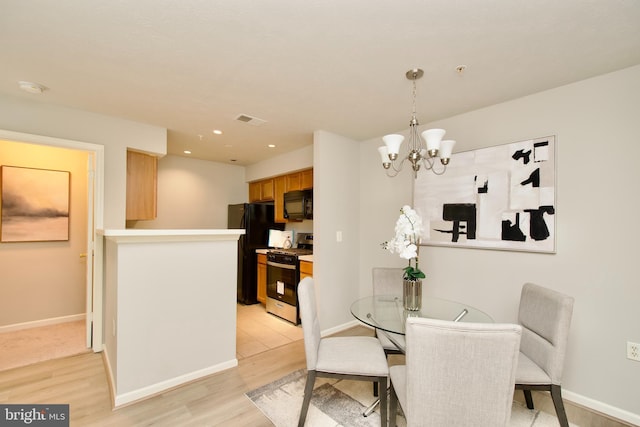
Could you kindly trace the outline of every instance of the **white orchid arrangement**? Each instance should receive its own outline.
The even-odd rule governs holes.
[[[389,241],[382,243],[382,247],[388,250],[392,253],[398,253],[401,258],[409,260],[409,265],[404,270],[404,279],[413,280],[425,278],[425,274],[419,269],[418,260],[418,246],[423,229],[422,220],[415,210],[406,205],[401,208],[399,217],[396,223],[395,230],[395,237]],[[415,266],[412,265],[412,260],[415,260]]]

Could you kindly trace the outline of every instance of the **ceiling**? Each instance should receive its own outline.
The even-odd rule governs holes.
[[[406,79],[405,72],[418,66],[426,75],[417,82],[417,117],[422,124],[640,63],[640,0],[331,0],[103,0],[0,0],[0,94],[84,110],[168,128],[168,153],[184,156],[183,150],[191,150],[193,158],[246,165],[311,144],[313,131],[322,129],[357,140],[365,140],[408,128],[411,112],[411,82]],[[19,90],[17,81],[37,82],[47,88],[40,96]],[[261,119],[248,123],[235,120],[240,114]],[[467,65],[463,74],[456,71],[458,65]],[[224,131],[222,135],[213,135],[214,128]]]

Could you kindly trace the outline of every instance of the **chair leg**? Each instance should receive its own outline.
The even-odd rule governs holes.
[[[377,382],[373,382],[373,395],[374,397],[378,397],[378,384]]]
[[[387,377],[380,377],[378,383],[379,383],[380,397],[380,409],[381,423],[381,427],[387,427],[388,423],[388,413],[387,390]]]
[[[531,390],[527,389],[523,389],[523,391],[527,408],[531,410],[534,409],[534,405],[532,397]]]
[[[561,386],[557,385],[551,385],[550,393],[552,398],[558,419],[561,427],[569,427],[569,425],[564,406],[561,394]]]
[[[394,388],[391,382],[390,389],[389,414],[388,413],[389,420],[389,427],[396,427],[397,409],[398,403],[398,399]]]
[[[303,427],[305,423],[308,410],[315,381],[316,375],[316,371],[312,370],[308,371],[306,383],[304,393],[304,397],[299,420],[298,427]]]

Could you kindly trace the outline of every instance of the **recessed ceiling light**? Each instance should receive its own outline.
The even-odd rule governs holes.
[[[184,150],[183,153],[186,154],[191,154],[191,151],[187,150]]]
[[[273,144],[269,144],[268,147],[270,148],[274,148],[277,146]]]
[[[215,134],[217,135],[221,135],[224,133],[220,130],[214,129],[216,130],[211,131]]]
[[[46,89],[44,86],[37,83],[30,82],[24,81],[19,81],[18,84],[20,89],[33,94],[40,94]]]

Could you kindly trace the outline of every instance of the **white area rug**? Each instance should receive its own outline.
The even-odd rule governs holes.
[[[309,427],[368,426],[380,426],[380,416],[378,410],[368,417],[363,417],[362,413],[375,399],[372,394],[372,386],[370,382],[318,378],[316,383],[305,425]],[[245,395],[273,422],[276,427],[287,427],[296,426],[299,416],[303,398],[306,370],[299,370],[271,383],[249,392]],[[556,416],[536,410],[528,410],[522,403],[514,402],[512,412],[511,427],[554,427],[559,426]],[[398,416],[398,427],[405,426],[404,419]],[[578,427],[574,423],[570,426]]]

